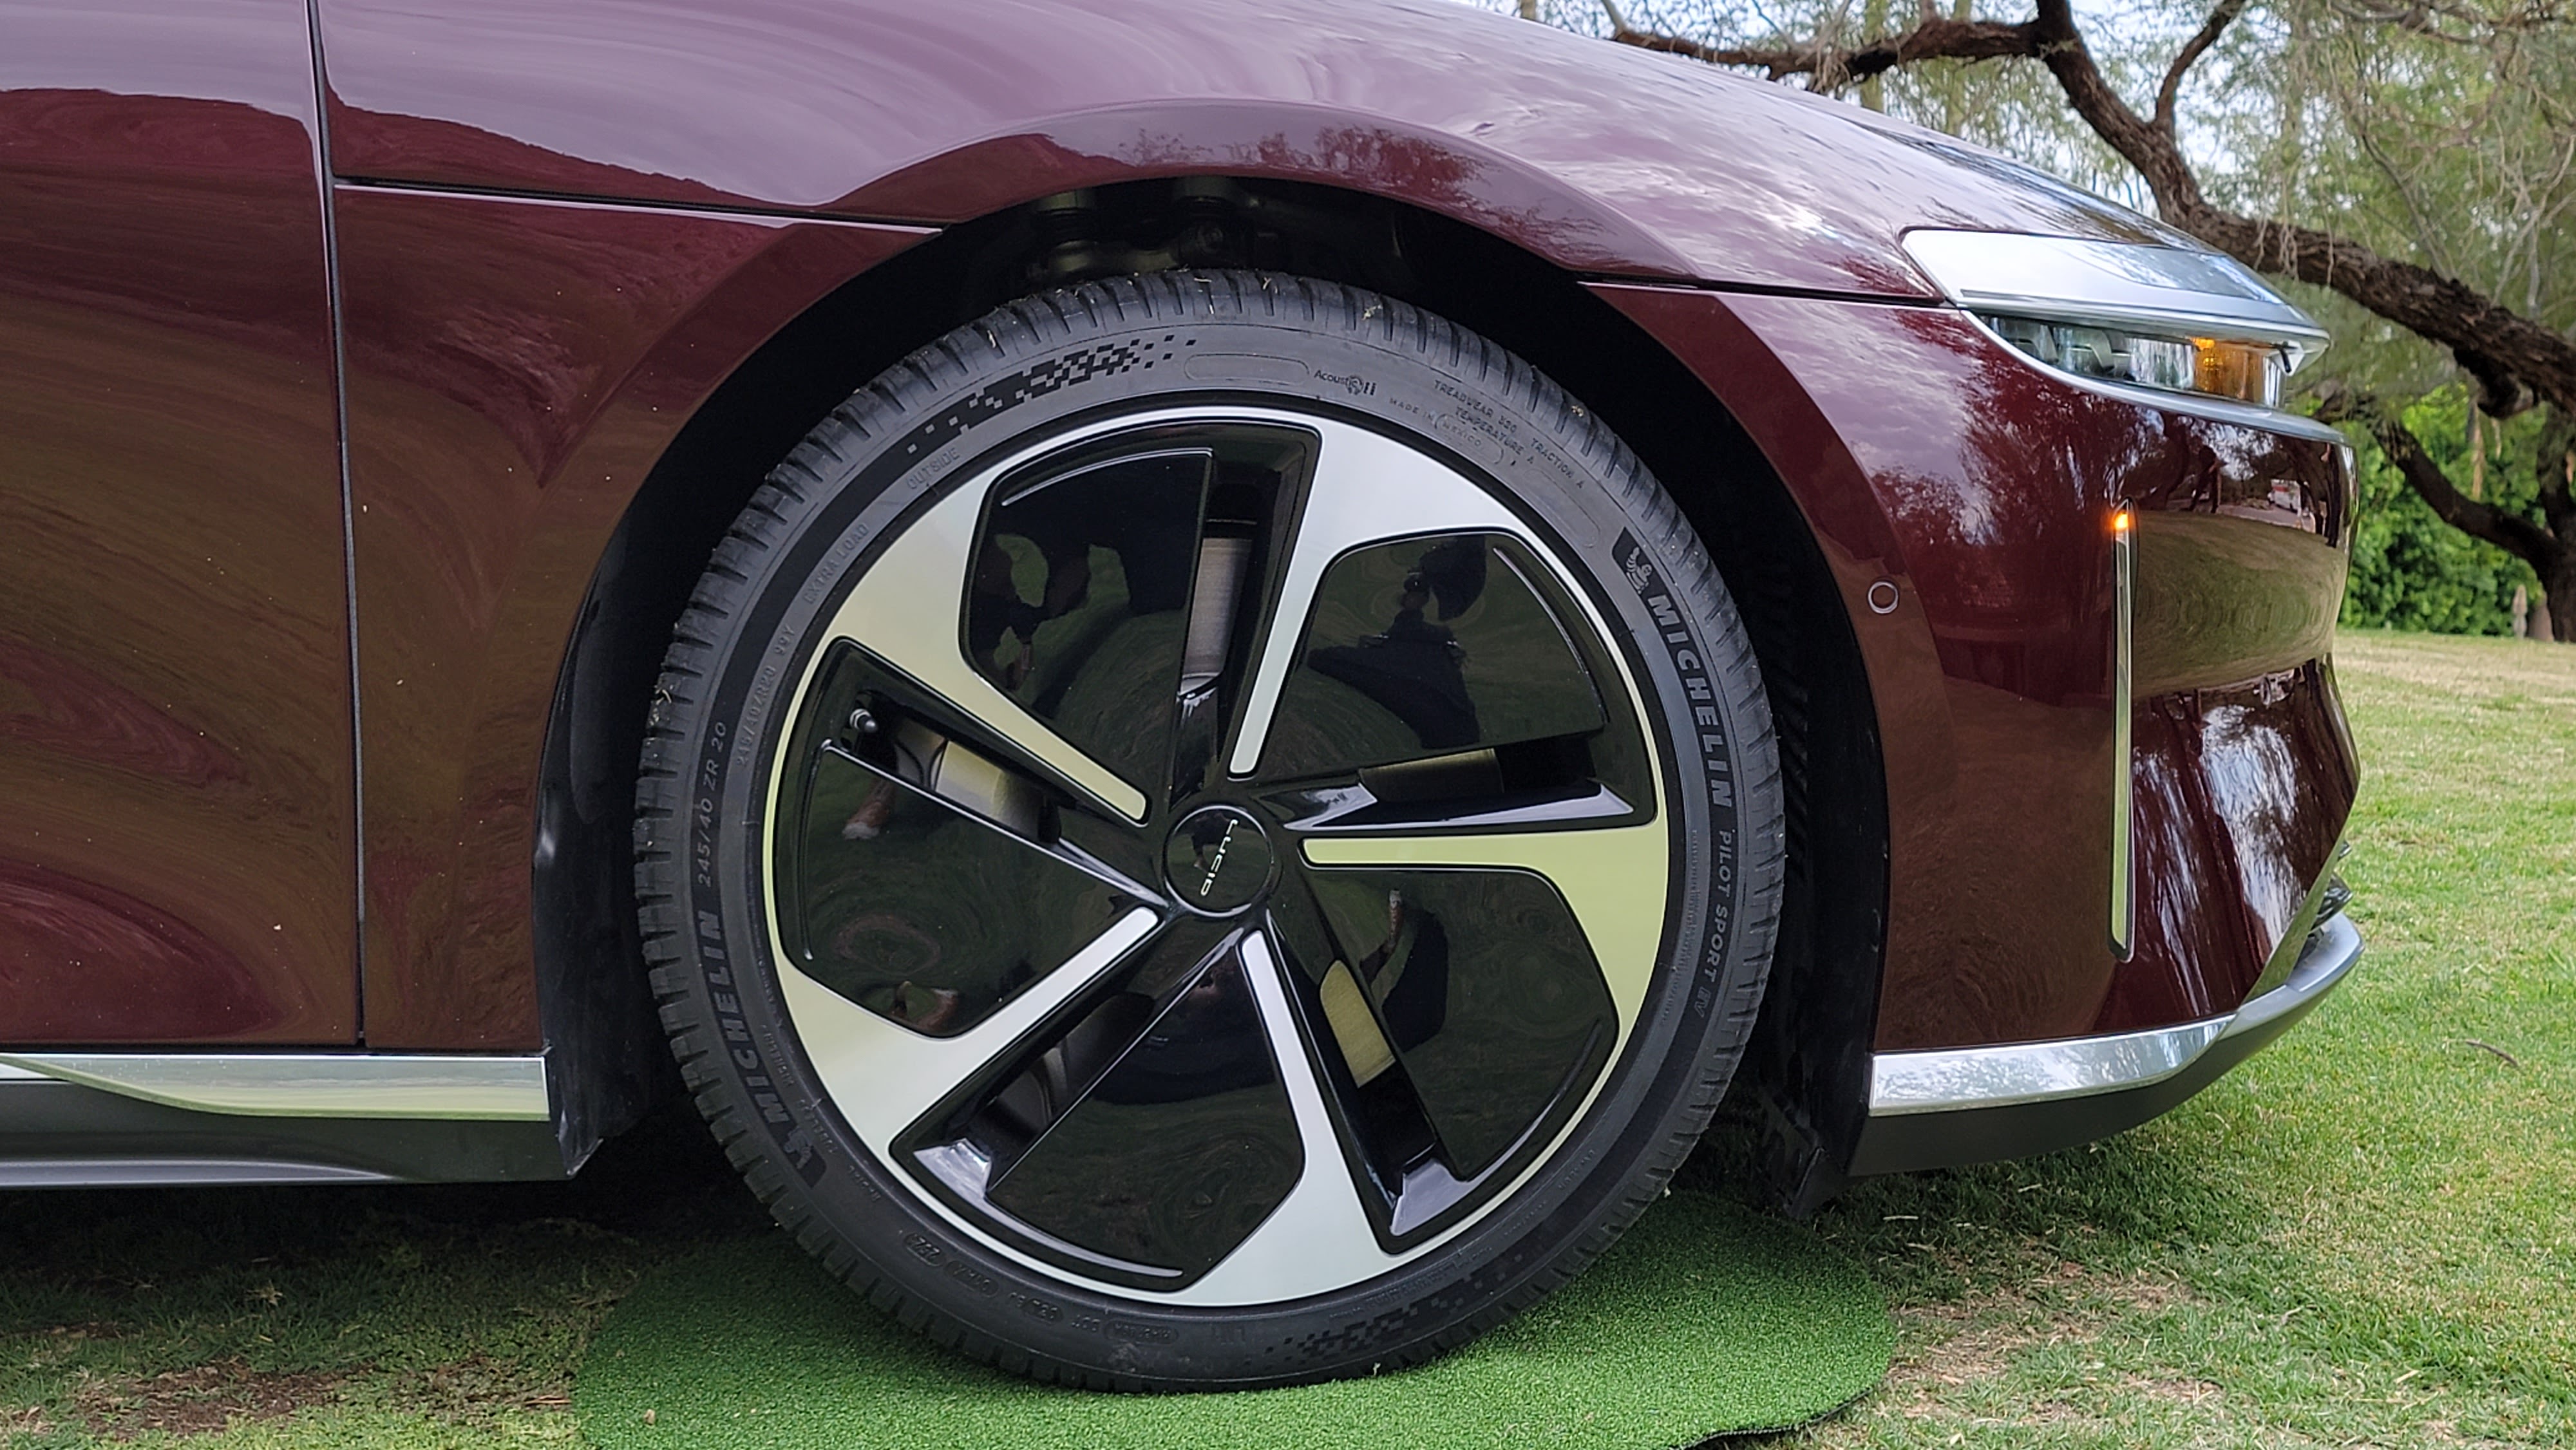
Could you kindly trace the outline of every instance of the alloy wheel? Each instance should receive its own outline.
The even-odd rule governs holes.
[[[805,1052],[851,1132],[961,1230],[1033,1267],[1189,1306],[1278,1302],[1344,1289],[1403,1265],[1507,1195],[1566,1135],[1633,1027],[1661,949],[1671,865],[1658,766],[1635,685],[1593,605],[1538,531],[1457,467],[1423,449],[1329,414],[1234,406],[1152,410],[1089,422],[980,470],[905,523],[857,578],[821,633],[771,779],[768,897],[786,1004]]]
[[[1479,1334],[1575,1273],[1654,1200],[1715,1109],[1748,1039],[1768,969],[1786,856],[1778,759],[1754,651],[1731,597],[1675,503],[1601,421],[1503,349],[1401,301],[1273,272],[1112,278],[1012,302],[911,355],[818,422],[737,516],[676,627],[651,710],[636,805],[638,923],[675,1057],[712,1129],[770,1211],[838,1276],[946,1345],[1036,1377],[1134,1389],[1283,1385],[1416,1363]]]

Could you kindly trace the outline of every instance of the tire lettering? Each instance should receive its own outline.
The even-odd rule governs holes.
[[[1706,793],[1713,817],[1709,834],[1715,857],[1710,875],[1716,897],[1701,906],[1706,933],[1692,1001],[1693,1010],[1703,1014],[1713,1010],[1731,938],[1731,895],[1735,884],[1734,821],[1737,800],[1725,723],[1714,703],[1715,694],[1706,663],[1675,600],[1650,557],[1630,532],[1622,531],[1612,549],[1622,574],[1650,613],[1691,709],[1699,756],[1707,782]]]

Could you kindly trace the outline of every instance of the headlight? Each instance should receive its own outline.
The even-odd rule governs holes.
[[[2327,344],[2324,331],[2233,259],[2171,247],[2004,233],[1917,230],[1904,237],[1909,254],[1958,306],[1976,315],[1998,337],[2045,365],[2084,378],[2278,408],[2286,377]]]
[[[2277,408],[2283,382],[2292,365],[2289,351],[2282,345],[2199,337],[2175,338],[2119,329],[2063,324],[1997,314],[1981,314],[1981,318],[2003,339],[2041,362],[2081,375],[2171,390],[2206,393]]]

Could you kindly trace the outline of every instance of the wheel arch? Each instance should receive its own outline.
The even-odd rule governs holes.
[[[652,687],[671,633],[708,556],[769,468],[841,399],[915,349],[1004,301],[1047,285],[1128,271],[1255,264],[1364,286],[1440,313],[1528,359],[1610,423],[1675,495],[1717,560],[1752,633],[1777,722],[1789,795],[1790,877],[1772,982],[1746,1063],[1784,1194],[1815,1196],[1814,1164],[1845,1162],[1863,1114],[1884,936],[1886,817],[1875,713],[1849,614],[1798,501],[1728,408],[1652,333],[1554,263],[1477,227],[1375,196],[1311,185],[1198,174],[1064,193],[957,225],[860,273],[778,329],[696,407],[628,500],[594,567],[565,647],[547,718],[538,787],[533,936],[539,1015],[550,1054],[568,1163],[676,1088],[639,961],[628,816]]]

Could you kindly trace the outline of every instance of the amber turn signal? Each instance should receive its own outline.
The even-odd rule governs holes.
[[[2292,363],[2291,354],[2279,343],[2195,337],[2171,337],[2113,327],[2057,322],[2017,316],[1983,315],[1982,320],[2003,340],[2042,363],[2078,375],[2168,391],[2204,394],[2276,409]]]

